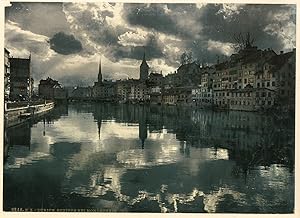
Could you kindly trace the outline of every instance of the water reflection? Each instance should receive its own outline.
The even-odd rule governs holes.
[[[275,212],[284,213],[293,211],[294,181],[294,125],[292,121],[278,122],[271,116],[265,116],[254,113],[230,112],[216,112],[184,108],[136,105],[86,104],[62,105],[43,117],[18,126],[6,129],[6,158],[4,174],[4,209],[9,211],[11,207],[50,208],[94,208],[109,209],[113,211],[180,212],[259,212],[266,213]]]

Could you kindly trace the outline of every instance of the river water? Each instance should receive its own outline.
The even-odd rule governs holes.
[[[125,105],[102,103],[74,103],[67,105],[59,105],[48,114],[17,126],[5,130],[5,149],[3,202],[5,211],[52,209],[58,211],[73,209],[78,211],[149,212],[194,212],[227,213],[231,212],[246,213],[292,213],[294,208],[294,119],[276,119],[271,115],[261,115],[257,113],[241,112],[217,112],[189,108],[134,105]]]

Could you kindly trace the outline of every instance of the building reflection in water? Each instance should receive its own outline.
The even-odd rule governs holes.
[[[114,119],[118,123],[139,124],[139,138],[142,148],[145,148],[145,143],[148,136],[148,132],[153,133],[161,132],[165,129],[169,133],[174,133],[181,146],[182,154],[189,156],[189,147],[218,148],[224,148],[230,151],[229,158],[236,161],[244,173],[253,166],[257,164],[269,165],[278,161],[293,166],[293,147],[294,143],[293,139],[294,131],[292,127],[294,123],[288,123],[276,122],[273,116],[262,115],[255,113],[239,112],[235,111],[225,112],[217,112],[187,108],[170,107],[134,105],[95,104],[94,112],[91,107],[87,107],[80,106],[81,110],[92,111],[98,126],[98,135],[100,135],[101,121]],[[291,126],[290,130],[283,126]]]
[[[46,124],[49,124],[54,122],[58,120],[63,116],[67,116],[68,114],[68,105],[66,104],[58,104],[52,111],[46,114],[35,117],[32,117],[31,119],[24,121],[20,120],[18,124],[15,125],[10,127],[4,128],[4,162],[6,161],[10,147],[17,146],[21,146],[28,147],[28,150],[30,150],[31,144],[31,133],[32,135],[31,128],[34,126],[38,123],[41,122],[43,123],[42,135],[46,137]]]
[[[288,186],[278,188],[274,186],[281,184],[281,176],[278,172],[282,171],[285,178],[282,184],[288,184],[288,175],[280,165],[274,168],[274,164],[286,164],[293,170],[293,142],[291,138],[294,133],[287,128],[274,128],[274,122],[272,118],[251,113],[236,112],[232,113],[216,112],[186,108],[148,106],[138,105],[117,105],[102,103],[104,104],[81,104],[71,105],[69,116],[59,120],[58,125],[48,126],[48,121],[53,122],[60,117],[59,112],[55,111],[41,119],[37,128],[30,132],[31,123],[17,131],[29,135],[27,144],[33,143],[31,151],[42,143],[41,135],[50,135],[53,139],[52,143],[45,142],[52,150],[51,155],[52,159],[44,162],[40,160],[35,162],[33,168],[27,167],[26,173],[32,173],[32,178],[37,175],[42,175],[48,179],[52,178],[58,193],[53,193],[53,184],[47,189],[46,182],[34,181],[34,187],[49,191],[49,195],[58,197],[62,207],[76,207],[75,200],[87,207],[94,206],[100,208],[104,205],[113,205],[124,206],[129,210],[149,210],[151,204],[158,204],[163,211],[176,211],[180,212],[201,205],[201,211],[216,212],[221,204],[235,205],[247,201],[246,210],[260,206],[256,201],[257,198],[272,204],[273,194],[279,199],[290,199],[283,189],[291,190]],[[16,172],[9,171],[6,185],[11,184],[10,192],[18,186],[14,178],[22,178],[26,187],[32,187],[31,183]],[[101,134],[103,146],[97,150],[92,146],[97,146]],[[70,132],[77,130],[80,137],[70,136]],[[269,171],[259,166],[270,167],[272,176],[268,175]],[[35,135],[30,142],[30,134]],[[85,127],[78,129],[77,124]],[[57,206],[56,198],[52,203]],[[69,124],[69,129],[65,128],[65,124]],[[54,170],[45,172],[45,168]],[[271,192],[272,199],[267,198]],[[145,150],[137,149],[138,145]],[[245,180],[251,176],[250,182]],[[121,134],[115,134],[119,129]],[[13,205],[15,199],[10,199]],[[117,128],[110,131],[110,127]],[[21,134],[14,137],[23,137]],[[37,168],[39,173],[34,173]],[[112,122],[101,122],[108,120]],[[273,185],[270,189],[269,184]]]
[[[8,144],[12,146],[24,146],[29,148],[30,150],[31,140],[31,127],[29,122],[25,122],[15,126],[11,127],[5,130],[6,131],[7,139]]]
[[[139,108],[139,138],[141,142],[141,148],[144,149],[145,141],[147,138],[147,121],[146,123],[147,118],[147,114],[144,106],[141,108]]]

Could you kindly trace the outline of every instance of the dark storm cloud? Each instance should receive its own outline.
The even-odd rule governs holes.
[[[172,17],[167,14],[163,8],[164,4],[152,4],[148,7],[146,4],[126,4],[125,3],[124,8],[126,12],[126,17],[129,23],[133,25],[137,25],[148,28],[152,28],[158,31],[168,33],[178,33],[178,32],[175,21],[172,18]]]
[[[233,51],[233,35],[240,32],[244,33],[249,31],[256,40],[254,44],[263,49],[271,47],[277,52],[281,50],[289,51],[295,44],[295,25],[296,7],[289,5],[262,5],[212,4],[173,4],[85,3],[12,3],[12,7],[6,8],[6,28],[5,36],[6,44],[10,47],[19,55],[29,55],[30,51],[38,57],[36,60],[40,61],[38,71],[48,73],[61,74],[68,71],[70,75],[74,74],[74,64],[66,65],[66,60],[76,59],[77,75],[82,75],[83,65],[90,62],[89,58],[97,54],[105,56],[115,67],[116,71],[123,72],[131,72],[137,60],[141,60],[145,49],[147,60],[151,60],[151,64],[170,70],[179,66],[180,55],[184,52],[193,52],[194,58],[204,62],[215,63],[218,55],[231,55]],[[74,57],[65,55],[53,55],[53,50],[62,54],[80,53]],[[131,66],[123,71],[126,65]]]
[[[203,27],[203,32],[206,38],[223,42],[230,42],[235,43],[234,34],[250,32],[255,39],[256,45],[263,48],[271,47],[275,49],[279,49],[282,47],[282,43],[275,35],[271,35],[266,32],[265,28],[270,24],[278,21],[274,21],[273,14],[283,12],[287,10],[289,6],[285,5],[243,5],[238,11],[238,13],[235,13],[228,17],[227,18],[225,13],[220,12],[222,5],[214,5],[210,4],[206,6],[204,11],[198,19],[202,23]]]
[[[76,53],[80,52],[82,50],[82,46],[81,42],[76,39],[75,38],[73,35],[68,35],[63,32],[58,32],[60,33],[56,33],[49,41],[50,45],[50,48],[58,53],[65,55]]]
[[[147,43],[143,46],[128,46],[116,45],[114,48],[116,49],[112,49],[112,53],[109,53],[110,57],[114,59],[114,61],[117,61],[123,58],[127,58],[132,59],[141,60],[145,51],[147,57],[147,61],[148,60],[155,58],[162,58],[164,55],[162,51],[162,47],[163,47],[154,35],[150,35],[149,37],[148,35]]]
[[[284,13],[290,10],[291,5],[245,5],[233,4],[224,6],[223,4],[206,4],[199,10],[195,4],[153,4],[149,5],[141,4],[126,4],[125,6],[127,19],[130,24],[145,27],[143,28],[153,29],[159,32],[171,34],[177,37],[181,38],[187,49],[194,53],[195,58],[205,59],[209,62],[216,61],[216,55],[221,55],[221,52],[212,51],[208,51],[208,46],[207,42],[211,40],[223,43],[237,43],[234,39],[235,34],[250,32],[255,40],[255,44],[260,48],[272,48],[277,51],[283,48],[285,41],[274,31],[265,31],[270,24],[274,23],[279,25],[278,31],[281,31],[280,24],[283,28],[287,21],[281,23],[273,17],[276,14]],[[290,20],[295,23],[295,14],[290,13]],[[180,22],[184,24],[180,26]]]

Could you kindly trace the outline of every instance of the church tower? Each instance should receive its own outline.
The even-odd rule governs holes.
[[[98,79],[98,83],[101,84],[102,82],[102,78],[101,65],[101,57],[100,59],[99,66]]]
[[[140,66],[140,79],[141,81],[145,81],[148,77],[149,72],[147,71],[149,71],[149,67],[146,61],[145,54],[145,53],[144,51],[143,60]]]

